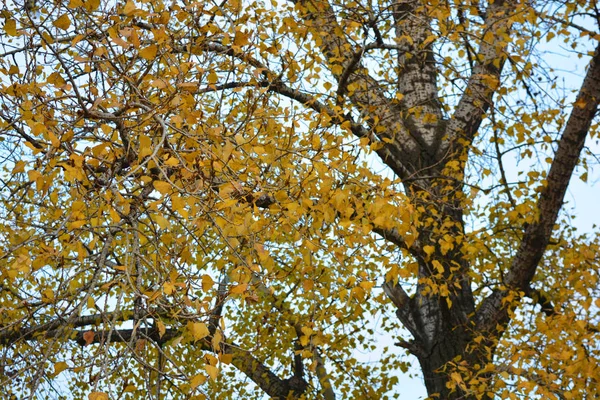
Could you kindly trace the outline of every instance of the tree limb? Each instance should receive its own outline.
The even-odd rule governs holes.
[[[128,343],[135,337],[150,340],[160,345],[164,344],[182,334],[177,329],[167,329],[163,334],[155,327],[143,329],[92,330],[94,334],[92,338],[85,334],[91,330],[76,330],[70,332],[61,327],[62,320],[58,320],[23,331],[0,335],[0,344],[11,344],[18,340],[33,341],[43,338],[64,338],[77,343],[82,346],[94,344],[115,343]],[[248,352],[243,350],[236,343],[222,343],[222,351],[226,354],[232,354],[232,364],[259,386],[267,394],[275,399],[282,400],[287,398],[290,392],[295,392],[299,393],[305,391],[308,384],[303,380],[291,378],[287,379],[281,379],[266,366]],[[80,327],[100,324],[109,314],[98,314],[77,318],[70,326]],[[203,351],[215,351],[211,343],[212,335],[195,343]],[[119,320],[124,320],[122,313]]]
[[[497,289],[483,301],[477,312],[476,319],[479,330],[486,331],[495,330],[497,323],[504,327],[509,321],[509,306],[502,301],[511,290],[526,293],[548,244],[570,180],[576,166],[591,124],[596,114],[600,100],[600,44],[596,49],[564,130],[548,175],[546,184],[541,192],[537,203],[538,217],[536,221],[527,226],[519,247],[504,281],[507,289]]]
[[[113,312],[76,317],[69,319],[58,318],[46,323],[30,327],[20,328],[16,329],[12,328],[4,328],[0,333],[0,343],[8,345],[20,340],[25,340],[27,341],[36,339],[37,335],[46,332],[52,331],[63,327],[68,321],[68,325],[75,328],[93,325],[98,325],[105,321],[111,320],[124,321],[124,313],[111,313]]]
[[[340,32],[344,32],[337,21],[333,8],[327,0],[296,0],[296,4],[301,6],[301,18],[311,25],[315,32],[321,39],[321,49],[327,61],[328,66],[335,78],[344,85],[355,84],[356,88],[348,94],[350,101],[362,114],[370,116],[369,122],[376,138],[369,137],[372,143],[379,143],[385,151],[385,158],[378,152],[383,162],[387,165],[400,177],[406,177],[408,170],[416,170],[420,168],[419,156],[421,152],[419,143],[409,132],[402,119],[399,105],[387,97],[379,84],[357,60],[356,52],[351,51],[352,46]],[[343,76],[345,71],[349,71],[348,77]]]
[[[401,107],[410,122],[407,127],[415,139],[428,156],[434,155],[444,133],[442,129],[437,129],[442,123],[442,106],[438,96],[437,69],[432,48],[435,38],[431,26],[431,17],[426,7],[422,7],[420,3],[408,0],[395,2],[393,6],[393,13],[396,42],[401,43],[402,51],[398,53],[398,91],[402,96]],[[406,40],[409,36],[410,41]]]
[[[442,157],[454,146],[458,146],[459,149],[471,143],[481,124],[486,112],[490,108],[495,91],[500,84],[500,77],[506,58],[505,51],[509,41],[504,38],[510,34],[511,23],[508,18],[509,7],[515,7],[515,1],[505,0],[498,0],[488,6],[485,33],[490,31],[491,35],[485,35],[482,40],[476,57],[477,61],[463,94],[451,119],[446,126],[445,134],[448,138],[438,151],[438,157]],[[466,141],[462,144],[456,143],[461,139]],[[487,36],[492,38],[491,42],[486,41]]]

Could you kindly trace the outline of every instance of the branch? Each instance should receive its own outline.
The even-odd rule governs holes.
[[[321,387],[323,392],[323,398],[326,400],[335,400],[336,398],[332,385],[324,365],[324,362],[321,356],[315,350],[316,372],[317,376]]]
[[[211,42],[203,45],[206,50],[236,58],[249,64],[262,74],[264,80],[256,83],[257,87],[265,87],[270,91],[296,101],[316,112],[327,115],[335,125],[348,127],[357,138],[367,138],[369,142],[378,145],[376,153],[386,165],[388,165],[397,176],[406,177],[411,175],[410,169],[406,166],[411,163],[415,164],[419,152],[410,152],[417,144],[409,145],[413,141],[404,128],[398,116],[398,110],[394,109],[380,90],[372,87],[378,84],[369,76],[369,90],[364,91],[365,95],[377,97],[381,100],[374,102],[366,98],[354,97],[354,104],[368,115],[379,112],[385,112],[387,115],[378,115],[379,121],[388,128],[383,132],[375,134],[375,129],[367,130],[360,124],[355,122],[349,114],[343,115],[321,102],[314,96],[289,87],[279,80],[278,75],[264,64],[247,53],[243,53],[218,43]],[[396,45],[368,45],[367,48],[383,48],[396,49]],[[176,52],[186,52],[184,47],[172,49]],[[244,83],[232,83],[230,87],[238,87]],[[215,89],[227,89],[227,83],[221,87],[215,86]],[[353,96],[358,96],[359,91],[355,91]]]
[[[361,125],[355,122],[349,114],[345,115],[341,115],[326,105],[318,101],[315,97],[291,88],[281,83],[274,83],[268,88],[272,91],[299,102],[317,112],[325,114],[329,116],[334,124],[342,126],[347,125],[351,132],[358,138],[367,138],[369,142],[378,145],[375,152],[381,159],[398,177],[405,177],[410,175],[410,171],[405,165],[405,160],[407,159],[394,143],[388,143],[380,141],[380,138],[371,130],[367,130]]]
[[[72,318],[68,320],[63,318],[58,318],[49,322],[31,327],[20,328],[16,329],[12,328],[4,328],[0,333],[0,344],[9,345],[20,340],[27,340],[25,341],[35,340],[38,336],[45,332],[50,332],[62,328],[68,323],[68,326],[76,328],[93,325],[98,325],[105,321],[111,320],[120,321],[124,320],[124,313],[110,313],[97,314]],[[63,333],[64,331],[60,329]]]
[[[561,400],[565,400],[567,398],[562,390],[556,389],[552,387],[552,383],[547,381],[539,375],[533,372],[520,368],[516,368],[509,365],[502,365],[496,368],[496,372],[506,372],[513,375],[517,376],[522,377],[534,383],[539,386],[543,387],[547,389],[555,395]]]
[[[431,27],[432,19],[427,9],[418,2],[412,1],[398,1],[393,4],[393,12],[396,42],[402,43],[403,51],[398,54],[398,93],[403,95],[401,103],[402,109],[407,116],[407,127],[421,147],[430,157],[435,154],[444,133],[443,129],[438,128],[443,123],[442,106],[438,94],[437,77],[438,73],[433,51],[434,35]],[[410,42],[404,38],[410,37]]]
[[[477,63],[474,67],[466,88],[451,119],[447,125],[445,132],[448,138],[445,146],[441,146],[437,153],[440,157],[448,151],[448,147],[457,146],[459,149],[469,145],[478,131],[485,114],[492,104],[492,99],[496,89],[500,83],[500,77],[506,58],[506,50],[508,42],[505,38],[510,32],[511,23],[508,18],[509,8],[517,5],[511,0],[498,0],[491,4],[487,11],[486,28],[483,32],[491,32],[493,40],[489,43],[482,39],[477,58]],[[461,139],[465,140],[464,144],[457,144]]]
[[[383,288],[385,293],[392,302],[398,309],[402,309],[409,304],[410,298],[404,290],[399,284],[395,284],[391,281],[388,281],[383,284]]]
[[[155,327],[148,329],[140,329],[92,330],[94,334],[92,340],[86,333],[91,330],[76,330],[69,333],[61,325],[64,321],[60,318],[49,323],[32,328],[25,331],[13,332],[0,334],[0,344],[12,344],[18,340],[33,341],[45,338],[63,338],[77,343],[82,346],[94,344],[119,343],[128,343],[135,337],[151,340],[157,344],[162,345],[182,334],[177,329],[168,329],[161,335],[160,331]],[[305,391],[308,384],[302,380],[292,378],[286,379],[281,379],[266,366],[248,352],[243,350],[236,343],[222,343],[222,351],[226,354],[232,354],[232,364],[259,386],[268,395],[275,399],[280,400],[286,399],[291,392],[299,394]],[[78,317],[70,326],[80,327],[98,324],[113,313]],[[215,351],[212,345],[212,334],[201,341],[196,342],[196,346],[205,351]],[[123,314],[119,314],[119,320],[123,321]]]
[[[338,78],[338,84],[337,95],[340,96],[347,94],[347,90],[348,80],[352,73],[354,73],[359,65],[362,58],[365,53],[366,52],[373,49],[402,50],[400,46],[388,44],[381,42],[376,42],[374,43],[370,43],[362,47],[355,51],[347,64],[344,69],[342,73]]]
[[[2,114],[0,116],[9,124],[2,129],[7,130],[11,128],[15,130],[22,138],[28,142],[37,149],[41,150],[47,147],[39,141],[28,134],[22,128],[17,125],[17,121],[13,119]]]
[[[43,41],[38,43],[32,43],[26,46],[19,48],[14,49],[0,54],[0,58],[4,58],[13,55],[23,52],[28,51],[34,51],[43,47],[46,45]],[[58,37],[54,37],[53,40],[54,43],[70,43],[79,35],[74,34],[65,36]],[[104,35],[97,33],[91,33],[86,36],[86,39],[90,40],[97,39],[103,39]]]
[[[541,311],[548,317],[559,315],[559,313],[554,305],[550,299],[545,293],[540,290],[535,289],[531,288],[527,288],[529,289],[525,292],[525,295],[532,299],[535,303],[541,307]]]
[[[484,331],[496,330],[496,325],[506,326],[510,319],[508,305],[503,303],[503,299],[507,296],[510,290],[527,293],[529,286],[535,275],[536,270],[548,244],[570,180],[576,166],[591,124],[600,104],[600,43],[594,54],[561,138],[544,187],[537,202],[538,220],[527,226],[519,247],[504,281],[507,289],[498,289],[482,302],[476,316],[477,326]]]
[[[387,296],[397,308],[396,313],[397,316],[407,330],[412,334],[415,339],[421,339],[422,337],[418,328],[413,312],[412,302],[411,299],[405,291],[400,285],[390,280],[385,282],[382,286],[384,291]],[[408,350],[415,355],[425,354],[425,352],[416,342],[412,341],[410,342],[402,341],[400,345]]]
[[[368,120],[374,133],[370,143],[378,143],[386,151],[384,156],[378,152],[384,163],[389,166],[401,178],[407,176],[407,170],[416,170],[420,169],[419,157],[421,153],[419,142],[410,134],[401,117],[399,106],[386,96],[385,91],[360,63],[361,52],[355,53],[349,49],[353,47],[340,32],[344,31],[337,21],[334,10],[327,0],[297,0],[293,2],[301,7],[300,15],[313,29],[315,34],[321,38],[320,47],[331,72],[342,86],[356,84],[356,89],[348,94],[349,99],[362,115],[369,116]],[[343,91],[345,87],[339,87]]]

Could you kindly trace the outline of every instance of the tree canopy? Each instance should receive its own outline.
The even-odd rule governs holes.
[[[595,1],[281,0],[166,1],[14,0],[2,4],[0,19],[0,397],[7,398],[169,399],[173,398],[384,399],[403,393],[398,379],[413,363],[420,368],[429,397],[441,399],[541,398],[554,399],[590,399],[600,397],[600,304],[598,231],[583,233],[574,228],[565,196],[571,179],[593,182],[597,155],[584,145],[598,140],[597,110],[600,99],[600,12]],[[563,70],[574,60],[587,67],[565,81]]]

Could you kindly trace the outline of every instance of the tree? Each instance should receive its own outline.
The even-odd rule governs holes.
[[[0,125],[2,140],[0,343],[3,359],[0,377],[2,397],[146,398],[385,398],[385,393],[399,392],[397,375],[415,355],[431,399],[531,398],[594,398],[598,395],[600,306],[598,236],[578,233],[561,210],[569,182],[575,176],[586,182],[594,154],[585,148],[586,138],[597,138],[596,114],[600,97],[600,58],[597,29],[591,28],[600,18],[595,2],[534,2],[503,0],[484,2],[299,0],[266,2],[56,1],[37,0],[3,5]],[[564,52],[589,63],[579,87],[561,86],[549,49],[560,44]],[[375,354],[376,362],[359,362],[357,352],[377,349],[371,319],[380,319],[379,329],[397,346]]]

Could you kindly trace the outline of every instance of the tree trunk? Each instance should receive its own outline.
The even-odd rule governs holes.
[[[468,391],[456,367],[465,362],[471,367],[478,365],[482,367],[491,362],[494,341],[490,341],[482,352],[482,346],[473,346],[475,333],[473,317],[475,313],[475,302],[468,273],[470,265],[464,258],[460,239],[445,248],[441,243],[448,238],[464,238],[463,216],[460,199],[462,192],[460,186],[455,186],[447,192],[448,185],[431,186],[426,194],[420,193],[412,188],[414,203],[422,205],[423,213],[420,217],[422,221],[435,221],[424,224],[420,230],[418,244],[412,253],[419,263],[419,280],[416,293],[406,306],[405,311],[396,313],[404,326],[408,327],[414,338],[408,348],[419,360],[428,394],[433,399],[473,399],[477,397]]]
[[[488,364],[493,356],[493,344],[489,347],[487,352],[482,352],[481,346],[473,346],[473,331],[462,325],[457,325],[457,321],[453,321],[452,313],[467,315],[464,309],[459,310],[460,305],[454,304],[449,309],[445,298],[438,298],[439,314],[430,314],[423,322],[430,340],[426,343],[421,343],[420,350],[417,356],[422,370],[427,393],[431,399],[487,399],[492,397],[477,397],[470,391],[465,390],[463,378],[456,367],[464,363],[471,368],[477,365],[483,367]]]

